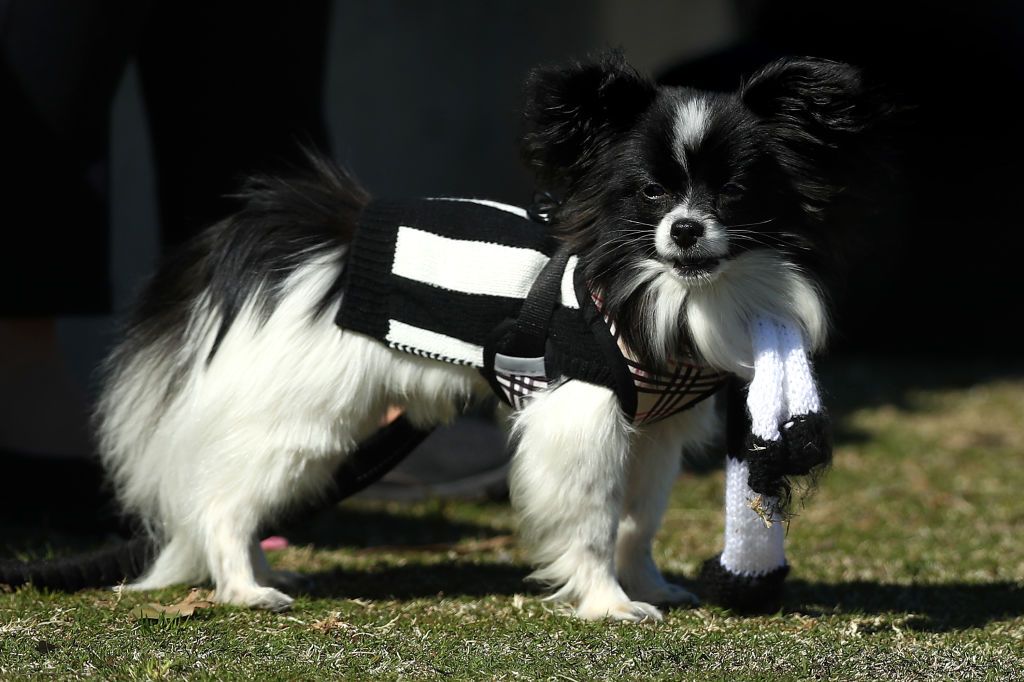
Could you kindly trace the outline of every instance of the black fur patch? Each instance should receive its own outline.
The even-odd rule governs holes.
[[[761,576],[745,576],[732,573],[722,566],[720,554],[706,560],[702,565],[699,577],[701,598],[706,602],[724,607],[739,613],[755,614],[776,612],[781,608],[784,583],[791,567],[784,565]]]
[[[537,173],[541,190],[548,191],[562,189],[574,183],[579,177],[607,147],[612,139],[628,131],[654,98],[656,90],[655,85],[627,64],[620,52],[610,52],[593,60],[558,66],[537,68],[530,73],[526,83],[526,103],[524,109],[526,129],[522,142],[522,153],[527,165]]]
[[[766,123],[767,142],[782,171],[789,177],[809,216],[818,217],[835,196],[846,190],[855,174],[860,173],[864,155],[873,152],[865,142],[882,121],[892,115],[892,108],[865,83],[859,69],[850,65],[823,59],[803,57],[781,59],[766,66],[749,78],[740,89],[741,100]]]

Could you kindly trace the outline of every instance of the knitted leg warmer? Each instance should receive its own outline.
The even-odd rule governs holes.
[[[781,606],[782,584],[789,570],[784,551],[784,524],[776,521],[769,526],[749,504],[756,496],[747,484],[748,468],[747,463],[729,456],[726,460],[725,539],[723,552],[705,561],[701,570],[702,595],[705,600],[740,612],[761,612],[777,610]]]
[[[741,453],[735,437],[730,442],[731,453],[726,462],[726,514],[724,551],[704,563],[701,574],[706,600],[741,612],[776,611],[781,604],[783,582],[789,570],[784,551],[784,510],[789,500],[790,488],[787,476],[807,474],[813,467],[828,461],[831,450],[827,425],[800,332],[793,325],[762,318],[750,325],[754,354],[754,377],[748,389],[746,403],[750,434]]]

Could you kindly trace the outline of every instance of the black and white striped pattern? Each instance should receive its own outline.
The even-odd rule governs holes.
[[[399,202],[374,202],[364,212],[350,255],[345,294],[337,321],[342,327],[370,335],[393,348],[442,361],[483,368],[483,348],[491,333],[502,321],[515,316],[538,273],[548,261],[555,247],[546,227],[529,220],[525,209],[492,201],[469,199],[435,199]],[[567,268],[562,306],[578,307],[571,287],[573,268]]]

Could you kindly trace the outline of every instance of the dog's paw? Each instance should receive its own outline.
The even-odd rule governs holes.
[[[220,589],[216,590],[215,598],[218,602],[277,612],[288,611],[292,606],[295,600],[286,594],[272,587],[255,587],[242,590]]]
[[[695,606],[700,604],[698,597],[681,586],[668,582],[658,570],[648,554],[646,560],[638,561],[620,560],[619,582],[630,600],[662,605],[686,605]]]
[[[602,599],[589,599],[580,603],[575,612],[578,617],[587,620],[598,620],[608,618],[619,621],[637,622],[648,621],[661,621],[664,617],[659,609],[648,602],[623,600],[610,602]]]

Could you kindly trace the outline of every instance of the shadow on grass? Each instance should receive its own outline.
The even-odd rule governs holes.
[[[435,564],[409,564],[361,570],[334,570],[311,575],[313,581],[310,596],[325,598],[398,599],[434,598],[440,595],[480,597],[492,595],[512,595],[539,591],[537,587],[525,580],[530,570],[522,565],[507,563],[474,563],[455,561],[442,561]]]
[[[530,570],[522,565],[484,558],[475,562],[471,555],[446,555],[443,546],[467,540],[485,541],[506,533],[502,530],[471,522],[451,520],[442,506],[413,516],[380,510],[340,507],[318,515],[316,522],[290,535],[293,540],[325,546],[359,548],[407,559],[409,563],[369,567],[364,570],[334,570],[312,575],[311,596],[327,598],[404,599],[431,598],[439,595],[475,597],[540,592],[537,586],[525,580]],[[990,622],[1024,615],[1024,584],[1005,582],[985,584],[964,583],[901,585],[859,581],[830,583],[791,579],[787,582],[782,611],[816,616],[891,615],[899,618],[899,627],[926,632],[942,632],[983,626]],[[701,585],[682,575],[667,575],[670,580],[700,594]]]
[[[1024,586],[1007,582],[977,585],[958,583],[931,585],[894,585],[859,581],[843,583],[821,583],[793,580],[787,583],[782,612],[815,616],[890,615],[898,618],[898,627],[921,632],[943,632],[982,627],[989,623],[1024,615]],[[479,597],[541,592],[539,587],[525,580],[529,572],[525,566],[502,563],[474,563],[442,560],[434,565],[410,564],[358,571],[338,570],[312,575],[315,584],[309,595],[322,598],[396,599],[401,600],[447,596]],[[680,576],[668,576],[670,580],[699,593],[701,585]],[[893,625],[886,622],[879,626],[887,630]]]
[[[452,519],[442,504],[413,515],[386,510],[342,506],[321,512],[302,526],[286,529],[289,539],[296,544],[313,543],[319,548],[340,548],[366,550],[368,556],[400,556],[410,561],[402,565],[388,565],[349,570],[338,569],[312,574],[310,596],[326,598],[405,599],[432,597],[439,595],[476,597],[530,592],[533,588],[525,579],[529,572],[526,567],[502,561],[473,560],[474,552],[462,556],[446,557],[448,551],[456,552],[459,541],[479,541],[483,543],[506,536],[508,531],[482,524]]]
[[[909,629],[928,632],[942,632],[983,626],[990,622],[1024,615],[1024,585],[1010,582],[982,584],[951,583],[947,584],[907,585],[882,584],[863,581],[839,583],[815,583],[796,579],[787,582],[783,606],[784,612],[802,613],[814,616],[837,614],[912,614],[900,625]]]
[[[486,539],[506,532],[484,525],[452,519],[440,503],[434,508],[413,515],[397,510],[332,507],[284,525],[280,531],[294,544],[313,544],[322,549],[381,547],[405,547],[416,551],[417,546],[453,543],[468,539]]]

